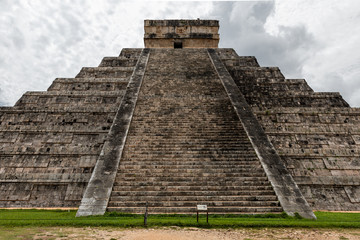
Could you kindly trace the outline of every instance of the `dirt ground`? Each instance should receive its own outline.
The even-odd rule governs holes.
[[[149,240],[188,240],[192,239],[201,240],[230,240],[234,239],[238,240],[263,239],[307,239],[320,240],[324,239],[329,240],[356,240],[360,239],[360,229],[291,229],[287,228],[255,229],[211,229],[183,228],[173,227],[150,229],[129,229],[107,228],[71,228],[67,227],[63,228],[31,228],[26,234],[26,229],[22,229],[21,234],[13,235],[14,239],[88,239],[123,240],[140,240],[144,239]]]

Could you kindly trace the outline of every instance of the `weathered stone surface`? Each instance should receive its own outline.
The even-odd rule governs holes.
[[[352,186],[350,187],[346,187],[344,188],[352,204],[353,203],[360,203],[360,186]]]
[[[14,107],[0,107],[0,207],[78,207],[105,140],[129,81],[129,77],[123,77],[117,78],[121,71],[127,76],[138,56],[139,49],[124,49],[119,57],[122,61],[122,65],[117,67],[115,71],[109,70],[109,75],[116,71],[116,76],[103,78],[78,78],[56,79],[47,92],[26,92]]]
[[[219,28],[219,22],[216,20],[144,20],[144,39],[145,47],[150,48],[174,48],[175,46],[179,48],[218,48],[219,36],[218,32]]]
[[[76,216],[83,216],[104,214],[107,207],[119,163],[125,143],[129,127],[135,107],[145,71],[149,55],[149,49],[143,49],[130,80],[126,91],[111,127],[96,164],[90,180],[86,189]]]
[[[194,213],[197,204],[207,204],[210,212],[235,213],[254,213],[281,212],[282,209],[250,142],[212,65],[206,50],[185,49],[181,50],[165,49],[151,49],[149,60],[142,88],[140,92],[114,186],[108,206],[109,211],[142,213],[146,202],[148,202],[150,213]]]
[[[360,184],[359,153],[360,112],[359,108],[350,108],[338,93],[316,93],[307,85],[305,80],[285,79],[277,68],[263,68],[252,64],[237,66],[233,64],[238,57],[235,52],[220,50],[219,48],[218,53],[246,100],[251,106],[257,118],[285,165],[312,208],[320,210],[360,210],[360,204],[355,202],[356,197],[350,197],[353,189],[357,189]]]
[[[45,92],[26,92],[13,107],[0,107],[0,207],[78,207],[82,198],[79,215],[102,214],[106,209],[128,212],[144,212],[145,201],[150,202],[151,212],[168,213],[193,212],[197,203],[206,203],[213,212],[253,213],[286,211],[292,213],[296,211],[308,217],[313,217],[300,193],[315,210],[360,210],[360,108],[350,108],[339,93],[315,93],[304,79],[286,79],[277,67],[260,67],[255,57],[237,55],[233,48],[217,49],[219,21],[203,20],[171,20],[159,21],[145,20],[145,44],[157,49],[123,49],[118,57],[105,57],[97,67],[84,67],[75,78],[57,78]],[[129,83],[130,79],[138,79],[144,77],[142,89]],[[205,48],[210,48],[212,58],[216,63],[214,67]],[[150,60],[146,68],[144,64],[145,54]],[[225,83],[228,94],[224,90],[221,80]],[[135,116],[130,122],[132,110]],[[171,49],[175,47],[194,49]]]
[[[316,217],[309,206],[298,187],[284,165],[276,151],[263,130],[260,124],[253,113],[251,108],[246,101],[244,97],[236,86],[234,81],[213,49],[208,49],[209,55],[236,112],[248,136],[265,171],[268,178],[271,183],[283,209],[290,215],[293,215],[298,212],[302,217],[316,219]]]

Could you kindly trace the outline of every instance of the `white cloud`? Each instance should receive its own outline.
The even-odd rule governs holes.
[[[0,95],[0,102],[10,105],[14,104],[25,91],[38,90],[45,90],[56,77],[74,77],[83,66],[97,66],[103,57],[118,55],[121,49],[127,47],[143,47],[143,20],[149,18],[190,18],[205,17],[212,9],[212,2],[187,3],[175,2],[116,1],[112,0],[104,1],[82,1],[78,0],[68,1],[61,0],[45,1],[38,0],[8,1],[2,0],[1,4],[0,31],[1,35],[0,42],[0,73],[2,77],[0,81],[0,86],[3,90]]]
[[[318,47],[312,36],[303,25],[295,26],[279,26],[279,34],[273,35],[266,31],[265,25],[268,19],[274,12],[275,2],[239,2],[233,3],[226,8],[217,8],[217,14],[221,21],[220,31],[221,37],[220,47],[231,47],[235,49],[239,55],[247,55],[256,56],[259,62],[263,66],[279,66],[285,75],[289,77],[295,76],[299,77],[301,73],[301,68],[304,62],[312,56],[312,49]],[[226,13],[230,13],[228,18]]]
[[[0,104],[12,105],[25,91],[46,89],[56,77],[74,77],[83,66],[97,66],[104,56],[116,56],[124,47],[143,47],[143,19],[166,19],[191,18],[220,19],[221,47],[232,47],[241,55],[255,55],[263,66],[279,66],[287,78],[305,78],[316,91],[340,91],[353,106],[360,106],[360,99],[357,94],[360,84],[358,80],[360,64],[358,41],[360,43],[360,2],[355,0],[351,1],[320,0],[316,1],[302,0],[285,1],[207,2],[202,1],[190,2],[162,1],[158,2],[140,1],[123,1],[109,0],[105,1],[65,0],[42,1],[38,0],[0,0],[0,75]]]
[[[312,56],[302,64],[301,74],[316,91],[339,91],[348,102],[353,106],[360,106],[360,100],[356,89],[360,89],[360,82],[358,81],[360,73],[360,48],[359,44],[360,40],[360,2],[356,1],[316,0],[318,1],[303,0],[301,1],[296,0],[292,1],[277,1],[275,13],[269,19],[266,25],[266,30],[275,36],[279,35],[279,29],[283,26],[291,27],[296,26],[304,26],[313,37],[317,44],[316,48],[312,49]],[[306,48],[305,51],[310,51]]]

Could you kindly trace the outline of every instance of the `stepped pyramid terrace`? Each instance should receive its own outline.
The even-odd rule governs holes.
[[[210,213],[280,213],[284,211],[291,215],[298,213],[305,218],[316,218],[312,210],[349,211],[360,211],[360,109],[350,107],[339,93],[314,92],[304,79],[286,79],[278,67],[260,67],[255,57],[239,56],[232,48],[219,48],[219,22],[215,20],[144,20],[144,49],[124,48],[118,57],[104,57],[98,67],[85,67],[73,78],[56,78],[47,91],[26,92],[13,107],[0,107],[0,208],[78,208],[77,216],[98,215],[108,211],[143,213],[147,201],[150,213],[196,213],[197,204],[207,205]]]

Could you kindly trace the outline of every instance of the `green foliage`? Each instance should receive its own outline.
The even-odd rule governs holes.
[[[266,214],[252,215],[246,214],[242,215],[228,214],[224,215],[216,214],[209,214],[209,224],[206,223],[206,215],[201,213],[198,224],[196,221],[196,215],[170,214],[160,214],[156,215],[149,214],[148,219],[148,227],[174,226],[185,227],[216,228],[230,228],[253,227],[292,227],[315,228],[360,228],[360,213],[342,213],[320,212],[315,212],[318,220],[313,220],[303,219],[298,213],[292,218],[285,213],[277,214]],[[78,227],[91,226],[102,226],[131,227],[143,227],[143,214],[134,214],[109,212],[102,216],[92,216],[75,218],[76,210],[67,211],[55,210],[0,210],[0,226],[7,227],[12,226],[16,227],[37,226],[74,226]]]

